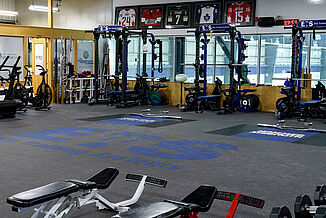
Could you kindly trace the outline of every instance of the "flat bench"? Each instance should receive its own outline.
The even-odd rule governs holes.
[[[43,186],[19,193],[7,198],[7,203],[12,205],[12,211],[19,212],[39,204],[43,204],[38,208],[34,209],[35,211],[32,217],[37,217],[42,213],[46,215],[45,217],[63,217],[73,212],[82,206],[93,203],[100,209],[111,209],[119,212],[126,211],[130,209],[128,206],[137,202],[143,191],[146,184],[162,187],[166,186],[166,180],[145,175],[127,174],[126,179],[128,181],[138,182],[139,184],[136,191],[131,199],[116,203],[112,203],[99,194],[99,190],[108,188],[120,172],[115,168],[106,168],[90,178],[86,180],[69,179],[64,181],[54,182]],[[75,194],[79,192],[82,193],[77,197],[72,197],[72,194]],[[50,207],[49,210],[45,208]]]
[[[300,106],[308,106],[315,105],[319,104],[323,102],[322,100],[311,100],[313,101],[300,102]]]
[[[107,94],[111,95],[118,94],[122,94],[122,90],[117,90],[119,91],[111,91]],[[131,94],[137,92],[134,90],[126,90],[127,95],[128,94]]]
[[[221,95],[209,95],[205,96],[200,96],[199,95],[198,100],[203,100],[217,98],[221,97]]]
[[[205,212],[209,210],[214,200],[216,192],[216,188],[213,186],[203,185],[200,186],[181,201],[165,200],[161,202],[157,202],[146,206],[137,208],[124,212],[122,212],[117,215],[113,216],[113,218],[152,218],[157,217],[164,218],[180,216],[184,215],[188,215],[189,217],[193,217],[200,212]],[[193,214],[194,216],[189,215]]]

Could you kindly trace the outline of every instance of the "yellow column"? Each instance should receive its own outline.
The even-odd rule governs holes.
[[[53,28],[53,9],[52,11],[53,5],[53,0],[48,0],[48,26],[49,28]]]
[[[48,81],[51,88],[52,89],[53,97],[52,99],[54,99],[54,80],[53,69],[54,57],[53,52],[54,54],[53,43],[53,39],[52,33],[48,40],[48,45],[47,43],[48,51],[48,68],[47,66],[48,72]],[[48,27],[51,28],[51,34],[52,32],[53,26],[53,9],[52,11],[53,5],[53,0],[48,0]]]

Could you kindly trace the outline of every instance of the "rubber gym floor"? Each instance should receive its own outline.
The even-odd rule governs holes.
[[[70,178],[86,179],[107,167],[116,167],[121,172],[108,189],[102,191],[103,196],[114,202],[122,201],[131,197],[138,184],[123,180],[127,173],[145,174],[166,179],[168,183],[165,189],[146,185],[143,195],[134,207],[165,199],[180,200],[201,184],[215,185],[220,190],[240,193],[264,199],[265,203],[263,210],[240,205],[236,213],[236,217],[268,217],[272,207],[286,205],[292,208],[297,195],[306,193],[312,196],[315,186],[326,183],[325,158],[325,136],[319,134],[296,141],[268,140],[241,136],[242,129],[251,131],[259,123],[268,123],[273,124],[277,122],[272,113],[237,113],[229,115],[218,115],[214,112],[205,111],[202,115],[194,112],[181,112],[175,107],[135,107],[128,109],[116,109],[101,105],[90,106],[82,104],[73,105],[52,105],[51,111],[30,111],[18,114],[15,119],[1,119],[0,155],[1,195],[0,217],[28,217],[34,212],[30,209],[18,214],[11,211],[11,207],[6,202],[6,198],[14,194],[53,182]],[[120,119],[132,112],[140,112],[144,108],[151,108],[153,113],[168,109],[170,115],[181,115],[184,121],[167,121],[138,123],[136,118]],[[209,212],[198,214],[202,217],[225,217],[231,202],[215,200]],[[116,213],[109,211],[98,211],[94,204],[82,207],[73,217],[110,217]],[[326,129],[326,124],[321,120],[314,120],[314,127]],[[290,119],[289,124],[300,125],[295,119]],[[234,136],[238,130],[239,135]]]

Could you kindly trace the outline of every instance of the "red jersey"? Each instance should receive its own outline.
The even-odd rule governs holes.
[[[229,4],[227,10],[227,23],[236,23],[251,22],[252,20],[251,21],[252,8],[250,3],[248,2],[240,2],[242,3],[234,2],[236,3]]]
[[[160,26],[162,21],[162,10],[160,9],[146,9],[142,12],[141,21],[141,26]]]

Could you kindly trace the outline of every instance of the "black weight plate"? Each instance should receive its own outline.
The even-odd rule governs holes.
[[[312,204],[311,200],[309,196],[305,194],[298,196],[296,199],[294,206],[295,217],[298,218],[311,218],[313,217],[312,213],[311,215],[307,209],[307,207],[312,206]]]
[[[319,185],[321,186],[317,186],[315,190],[314,197],[314,202],[316,206],[325,205],[326,205],[326,185]]]

